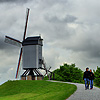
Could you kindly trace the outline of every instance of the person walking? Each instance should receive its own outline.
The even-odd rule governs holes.
[[[89,78],[90,82],[90,90],[93,89],[93,86],[94,74],[90,68],[90,74]]]
[[[85,90],[89,89],[89,80],[90,72],[88,71],[89,69],[87,66],[85,73],[84,71],[83,79],[85,82]]]

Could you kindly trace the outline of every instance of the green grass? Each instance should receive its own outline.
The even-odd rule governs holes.
[[[27,80],[28,81],[22,80],[18,80],[20,81],[9,81],[0,86],[0,100],[64,100],[70,96],[70,95],[74,93],[74,91],[78,88],[74,85],[63,83],[54,82],[42,81],[35,81],[31,80],[33,81]]]

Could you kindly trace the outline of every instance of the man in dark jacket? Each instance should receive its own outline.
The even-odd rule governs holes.
[[[85,82],[85,89],[89,89],[89,80],[90,72],[88,70],[90,69],[88,68],[87,67],[85,73],[84,71],[83,79]]]
[[[90,74],[89,78],[90,82],[90,89],[93,89],[93,86],[94,74],[90,68]]]

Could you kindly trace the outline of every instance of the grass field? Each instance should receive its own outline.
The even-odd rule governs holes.
[[[57,83],[45,81],[32,81],[26,80],[28,81],[21,80],[17,80],[19,81],[9,81],[5,83],[2,85],[0,85],[0,100],[64,100],[70,96],[70,95],[74,93],[74,91],[78,88],[74,85],[72,85],[64,83],[60,83],[56,82]]]

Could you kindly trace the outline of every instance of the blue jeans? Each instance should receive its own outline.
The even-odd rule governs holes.
[[[90,89],[94,88],[93,87],[93,80],[90,80]]]
[[[85,83],[85,87],[86,89],[89,88],[89,79],[88,78],[84,78]]]

